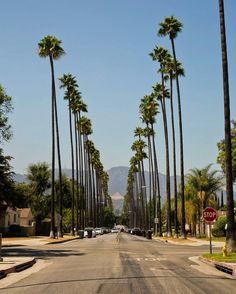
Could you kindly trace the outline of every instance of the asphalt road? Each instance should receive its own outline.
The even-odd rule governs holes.
[[[8,293],[13,294],[17,293],[30,294],[42,293],[59,294],[63,293],[67,294],[74,293],[88,294],[97,293],[119,294],[128,293],[134,294],[139,293],[182,293],[186,294],[195,293],[221,293],[236,293],[236,280],[216,270],[204,265],[198,265],[188,258],[208,251],[207,247],[197,247],[169,244],[122,233],[118,235],[110,234],[91,239],[77,240],[65,243],[38,247],[21,247],[5,248],[3,254],[10,256],[36,256],[39,260],[32,268],[19,273],[15,273],[0,281],[0,287],[7,287],[0,289],[0,293]]]

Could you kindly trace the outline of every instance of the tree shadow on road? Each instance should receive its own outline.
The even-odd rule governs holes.
[[[41,250],[29,248],[24,248],[26,247],[22,248],[3,248],[2,251],[2,256],[5,257],[34,257],[42,259],[48,259],[52,257],[57,257],[76,256],[81,256],[85,254],[85,253],[80,252],[72,250]]]

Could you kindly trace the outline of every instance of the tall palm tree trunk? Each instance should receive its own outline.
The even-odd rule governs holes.
[[[70,136],[71,154],[71,158],[72,176],[72,191],[71,208],[71,235],[74,235],[75,233],[74,229],[75,227],[75,222],[74,205],[75,196],[74,189],[75,186],[74,181],[74,153],[73,140],[72,123],[71,106],[71,100],[69,96],[69,120],[70,132]]]
[[[220,27],[221,37],[222,64],[223,76],[224,101],[224,115],[225,125],[224,123],[225,129],[225,163],[226,181],[227,203],[227,223],[228,225],[226,233],[226,239],[227,247],[229,251],[236,251],[236,236],[234,220],[234,210],[233,191],[232,162],[231,137],[230,114],[230,100],[229,89],[228,72],[227,49],[224,13],[224,4],[223,0],[219,0]]]
[[[171,212],[170,193],[170,177],[169,158],[169,149],[168,130],[167,120],[166,109],[164,93],[164,84],[163,71],[162,73],[162,82],[163,96],[161,100],[162,113],[164,129],[165,142],[166,160],[166,190],[167,210],[167,236],[171,236],[172,235],[171,228]]]
[[[176,84],[178,103],[178,112],[179,122],[180,142],[180,157],[181,177],[181,236],[182,238],[186,238],[185,224],[186,223],[185,210],[185,205],[184,186],[185,188],[184,179],[184,159],[183,140],[182,117],[181,102],[180,91],[179,82],[177,66],[177,61],[175,49],[174,39],[171,38],[171,42],[174,60],[175,69],[176,75]]]
[[[75,200],[76,212],[76,233],[78,233],[79,227],[79,204],[78,206],[79,198],[79,174],[78,151],[78,138],[76,118],[77,113],[74,113],[74,128],[75,146],[75,152],[76,174],[76,196]]]
[[[152,210],[152,206],[155,207],[154,204],[154,200],[155,186],[155,182],[153,177],[154,175],[153,162],[152,149],[151,144],[150,135],[148,135],[148,143],[149,161],[149,192],[150,196],[149,201],[149,227],[148,225],[149,230],[150,230],[153,223],[153,218],[152,220],[153,215],[154,215]]]
[[[145,208],[144,215],[144,229],[147,229],[148,227],[148,214],[147,191],[145,175],[144,164],[142,159],[141,161],[140,167],[141,181],[141,189],[144,201],[144,210]]]
[[[161,211],[161,200],[160,187],[159,172],[157,156],[156,151],[155,141],[154,136],[155,138],[153,124],[151,124],[152,134],[153,134],[152,137],[153,153],[154,159],[154,167],[156,180],[157,192],[157,196],[155,208],[155,215],[156,219],[158,216],[158,232],[159,236],[162,236],[162,228]],[[157,233],[157,228],[156,231]],[[156,198],[156,195],[155,196]]]
[[[80,211],[80,228],[83,229],[84,229],[85,225],[84,218],[84,166],[83,161],[84,163],[83,156],[83,152],[82,139],[82,135],[80,130],[78,117],[78,115],[80,120],[80,112],[79,112],[76,118],[78,129],[78,140],[79,158],[79,178],[80,188],[79,193]]]
[[[59,128],[58,121],[57,106],[56,95],[55,97],[55,113],[56,131],[57,150],[58,160],[59,179],[59,209],[58,228],[58,237],[63,237],[62,226],[62,173],[61,162],[60,147]]]
[[[54,73],[53,60],[51,56],[49,56],[51,69],[52,87],[52,98],[51,105],[52,125],[52,166],[51,191],[51,217],[50,234],[50,238],[55,238],[55,120],[54,115],[55,117],[55,84]]]
[[[175,234],[176,238],[178,235],[178,221],[177,202],[177,186],[176,167],[176,151],[175,132],[174,114],[173,99],[173,82],[172,73],[170,73],[170,97],[171,115],[172,134],[172,139],[173,157],[173,165],[174,183],[174,218]]]

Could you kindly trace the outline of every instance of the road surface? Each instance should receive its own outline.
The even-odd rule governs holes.
[[[212,293],[216,294],[235,293],[236,285],[236,280],[229,276],[207,266],[200,266],[188,258],[199,255],[204,252],[208,252],[208,247],[197,247],[182,245],[175,245],[131,235],[124,233],[119,234],[110,234],[91,239],[77,240],[61,244],[47,245],[39,247],[22,247],[5,248],[3,254],[10,256],[36,256],[40,261],[30,269],[20,273],[15,273],[0,281],[0,287],[0,294],[10,293],[33,294],[41,293],[45,294],[78,293],[84,294],[101,293],[113,294],[138,293],[178,293],[189,294],[194,293],[199,294]]]

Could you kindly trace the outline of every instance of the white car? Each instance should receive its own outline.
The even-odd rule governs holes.
[[[96,228],[94,229],[97,235],[101,235],[104,234],[104,230],[101,228]]]
[[[118,233],[119,231],[120,230],[116,228],[112,228],[111,231],[111,233]]]
[[[92,236],[93,238],[96,237],[96,231],[92,228],[85,228],[84,231],[84,238],[88,238],[88,231],[92,230]]]

